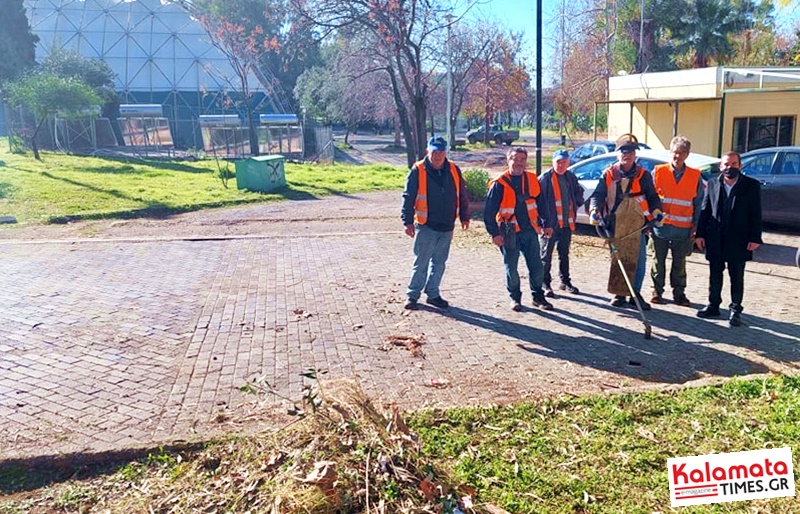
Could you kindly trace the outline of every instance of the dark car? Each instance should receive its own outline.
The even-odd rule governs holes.
[[[615,152],[615,147],[616,145],[614,141],[592,141],[578,146],[570,153],[570,161],[572,165],[583,160],[599,155]],[[639,143],[639,147],[642,149],[651,149],[648,145],[643,143]]]
[[[742,172],[747,175],[758,180],[761,184],[762,216],[765,222],[778,224],[789,225],[795,228],[800,228],[800,146],[787,146],[764,148],[752,151],[742,155]]]

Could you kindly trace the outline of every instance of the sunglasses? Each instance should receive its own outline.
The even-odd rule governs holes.
[[[621,148],[620,153],[625,154],[635,153],[636,150],[635,149],[627,148],[626,149],[622,149]]]

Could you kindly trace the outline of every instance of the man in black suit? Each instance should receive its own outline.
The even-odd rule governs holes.
[[[762,222],[760,184],[757,180],[740,174],[741,158],[737,152],[727,152],[720,162],[721,174],[708,182],[696,233],[696,242],[699,250],[706,249],[706,258],[710,267],[709,304],[697,312],[697,317],[711,318],[720,316],[719,307],[722,301],[721,294],[723,282],[723,273],[727,265],[730,282],[731,298],[729,320],[731,326],[741,326],[742,301],[743,297],[745,263],[752,259],[752,253],[763,243],[761,238]]]

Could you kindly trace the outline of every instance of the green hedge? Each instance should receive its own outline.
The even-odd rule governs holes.
[[[490,178],[488,172],[480,168],[472,168],[463,172],[463,176],[467,190],[471,199],[476,200],[481,200],[485,198],[488,190],[488,183]]]

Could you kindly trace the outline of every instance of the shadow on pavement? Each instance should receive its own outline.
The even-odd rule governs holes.
[[[181,443],[150,448],[129,449],[94,453],[90,452],[80,452],[20,459],[0,460],[0,495],[3,495],[34,490],[56,483],[72,480],[82,480],[113,473],[132,462],[180,452],[192,452],[204,449],[204,443]]]
[[[546,311],[527,309],[523,312],[533,314],[529,325],[498,318],[487,314],[450,306],[442,315],[518,340],[517,346],[527,352],[571,362],[599,370],[620,374],[646,381],[679,384],[712,375],[727,377],[769,372],[768,368],[756,362],[700,344],[688,343],[677,338],[644,339],[643,331],[635,331],[615,325],[612,320],[603,321],[563,310]],[[537,329],[535,325],[537,315],[570,328],[578,328],[595,336],[573,336]],[[615,313],[626,315],[626,311],[615,309]],[[637,315],[635,310],[631,310],[629,316]]]
[[[729,311],[724,308],[720,317],[714,320],[704,320],[696,317],[696,311],[703,305],[694,303],[691,308],[687,308],[680,314],[657,307],[646,313],[646,317],[653,327],[654,342],[658,339],[658,330],[674,332],[680,334],[667,339],[681,339],[700,340],[704,342],[725,344],[753,350],[765,358],[797,367],[800,359],[800,325],[747,314],[746,309],[742,315],[743,327],[730,327],[727,322]],[[588,304],[594,304],[581,298],[593,296],[581,294],[580,297],[561,297]],[[608,306],[609,310],[619,313],[629,312],[631,316],[638,318],[637,310],[622,311]],[[693,348],[699,348],[697,343],[683,343]],[[692,356],[686,353],[687,358]]]

